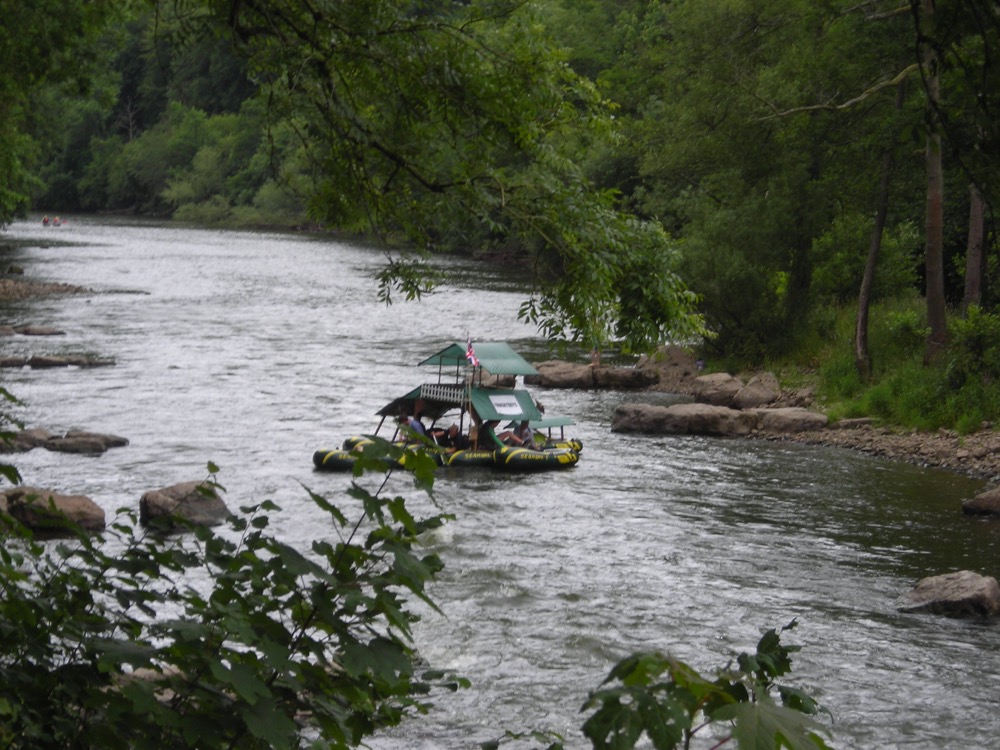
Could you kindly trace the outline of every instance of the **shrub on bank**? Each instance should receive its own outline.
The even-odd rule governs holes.
[[[824,408],[833,419],[873,417],[886,424],[925,431],[952,429],[964,434],[981,429],[984,424],[1000,422],[1000,315],[972,307],[964,317],[955,313],[949,321],[950,343],[944,356],[929,364],[923,362],[928,331],[923,301],[915,296],[882,302],[872,307],[869,330],[869,347],[872,363],[871,379],[864,382],[857,370],[854,357],[854,330],[857,308],[849,304],[839,307],[824,339],[798,352],[793,358],[800,370],[813,370],[817,393]]]

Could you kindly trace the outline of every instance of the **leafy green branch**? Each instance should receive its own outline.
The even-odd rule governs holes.
[[[430,602],[424,588],[443,567],[437,555],[421,553],[418,537],[445,522],[445,515],[414,520],[401,498],[385,498],[354,485],[349,495],[361,500],[355,520],[314,492],[309,495],[327,515],[336,542],[316,541],[307,555],[268,534],[269,514],[279,509],[269,501],[245,508],[226,533],[193,526],[190,535],[136,534],[134,516],[120,515],[107,536],[91,537],[81,532],[72,540],[47,548],[9,516],[3,518],[9,537],[0,554],[0,748],[103,747],[289,748],[310,745],[319,737],[323,747],[355,747],[378,728],[399,723],[405,716],[427,712],[432,694],[464,687],[468,681],[431,669],[420,669],[409,636],[417,617],[407,606],[408,595]]]
[[[600,689],[591,692],[583,710],[595,709],[582,728],[596,750],[624,750],[634,748],[644,734],[657,750],[688,749],[696,734],[713,731],[717,740],[711,747],[718,748],[733,740],[740,750],[778,748],[821,750],[828,747],[822,737],[827,730],[812,717],[820,710],[818,704],[799,689],[777,684],[776,680],[791,670],[791,654],[800,647],[782,645],[779,633],[772,629],[761,638],[754,654],[740,654],[735,666],[727,666],[712,680],[682,662],[659,652],[634,654],[622,660],[613,668]],[[797,623],[793,619],[781,632],[794,628]],[[770,694],[776,690],[780,698],[780,704]]]

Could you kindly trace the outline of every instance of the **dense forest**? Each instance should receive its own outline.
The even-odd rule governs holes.
[[[419,296],[428,285],[420,254],[454,252],[519,262],[533,270],[537,288],[519,315],[553,338],[636,353],[673,341],[696,347],[712,367],[772,367],[786,377],[814,377],[833,417],[864,414],[915,427],[973,431],[1000,420],[1000,275],[995,207],[1000,199],[1000,10],[993,0],[36,0],[0,0],[0,228],[29,213],[113,212],[214,226],[304,228],[371,235],[395,250],[379,279],[382,297]],[[4,511],[0,552],[0,744],[12,748],[354,748],[382,729],[416,717],[469,681],[427,665],[412,643],[416,599],[434,608],[428,589],[443,563],[423,540],[452,516],[413,517],[387,481],[385,457],[400,459],[404,448],[379,439],[359,457],[358,468],[378,474],[374,492],[353,482],[342,506],[308,491],[329,522],[329,536],[300,551],[269,533],[270,499],[241,509],[227,530],[160,528],[140,534],[134,514],[121,513],[104,538],[76,529],[69,541],[46,546]],[[795,619],[710,676],[659,652],[627,655],[587,697],[583,733],[595,749],[654,747],[828,748],[815,700],[785,681],[796,647],[781,644]],[[565,747],[559,735],[525,728],[481,747]],[[421,450],[406,456],[418,488],[431,490],[435,463]],[[222,492],[212,462],[198,492]],[[16,483],[17,470],[4,462],[0,474]]]
[[[998,235],[992,209],[1000,196],[1000,82],[997,70],[1000,15],[990,0],[727,0],[569,0],[441,2],[367,0],[349,4],[191,2],[70,3],[58,25],[46,22],[53,8],[0,1],[33,32],[8,50],[0,131],[6,169],[0,220],[25,212],[127,212],[207,225],[309,227],[368,233],[419,250],[521,258],[535,269],[540,289],[520,313],[548,335],[637,351],[669,340],[698,341],[712,359],[745,367],[809,357],[825,366],[830,395],[856,396],[909,358],[916,379],[927,381],[926,365],[939,364],[933,389],[976,387],[963,401],[996,402],[964,417],[969,425],[1000,414],[1000,400],[982,392],[1000,372],[1000,319],[995,319]],[[401,261],[386,270],[384,294],[419,295],[425,281],[417,268]],[[954,422],[967,406],[957,405],[937,422]]]

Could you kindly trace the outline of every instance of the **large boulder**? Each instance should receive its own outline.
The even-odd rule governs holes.
[[[692,393],[693,382],[703,366],[689,350],[677,345],[669,345],[659,348],[652,356],[642,355],[636,367],[653,371],[657,374],[656,389],[662,391],[688,395]]]
[[[659,372],[654,369],[626,367],[614,367],[570,362],[559,360],[554,360],[535,364],[539,374],[525,377],[526,384],[552,388],[573,389],[591,389],[596,388],[622,390],[644,389],[657,384],[659,380]]]
[[[525,376],[524,380],[526,384],[537,385],[551,388],[574,389],[592,389],[595,385],[593,369],[590,365],[574,363],[558,360],[551,360],[534,365],[539,374],[531,376]]]
[[[620,390],[637,389],[644,389],[659,383],[659,376],[656,370],[625,367],[610,367],[598,366],[593,368],[593,375],[595,386],[601,388]]]
[[[829,419],[826,415],[798,407],[782,407],[780,408],[766,408],[747,410],[756,413],[758,426],[761,431],[777,433],[794,433],[824,429],[827,425]]]
[[[612,432],[654,434],[700,434],[722,436],[743,436],[751,434],[757,427],[757,415],[753,412],[747,412],[710,404],[690,403],[662,406],[638,403],[630,403],[617,406],[612,423]]]
[[[26,452],[43,445],[50,439],[56,437],[51,432],[43,428],[33,428],[23,430],[19,432],[13,433],[8,441],[0,441],[0,452],[5,453],[17,453]]]
[[[743,380],[731,374],[721,372],[698,376],[694,381],[693,392],[694,397],[697,402],[728,407],[733,405],[735,397],[744,386]]]
[[[972,616],[987,617],[1000,613],[1000,585],[995,578],[982,575],[966,570],[925,578],[919,581],[915,587],[901,598],[897,604],[897,609],[906,612],[939,614],[954,617]]]
[[[962,505],[963,514],[984,516],[989,515],[1000,515],[1000,488],[994,488],[976,496],[969,500],[964,501]]]
[[[46,449],[56,452],[96,455],[106,452],[109,448],[127,446],[129,441],[125,438],[112,435],[72,430],[60,437],[51,437],[42,444]]]
[[[129,445],[128,439],[114,435],[75,430],[71,430],[61,436],[42,428],[31,428],[13,434],[8,442],[0,442],[0,453],[13,453],[26,452],[38,447],[58,452],[92,455],[99,455],[111,448]]]
[[[780,385],[776,376],[769,372],[762,372],[755,375],[741,388],[734,394],[732,405],[736,408],[743,409],[758,408],[777,401],[781,394]]]
[[[71,526],[75,526],[87,531],[102,531],[105,527],[106,523],[104,510],[88,497],[81,495],[65,495],[48,490],[29,486],[16,486],[5,490],[1,493],[6,512],[36,533],[45,536],[72,536]]]
[[[191,481],[177,484],[157,490],[150,490],[143,494],[140,500],[140,524],[144,526],[155,525],[168,528],[187,525],[206,526],[216,526],[225,522],[231,515],[226,506],[211,485],[204,482]]]

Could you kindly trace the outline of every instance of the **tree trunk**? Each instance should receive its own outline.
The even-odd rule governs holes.
[[[862,380],[867,381],[871,376],[871,360],[868,345],[868,330],[869,312],[876,267],[887,217],[889,186],[894,162],[892,145],[886,148],[883,156],[880,185],[876,206],[876,216],[860,289],[855,334],[855,360],[856,368]],[[895,105],[898,112],[902,108],[905,92],[905,80],[898,85]]]
[[[858,373],[865,382],[871,377],[871,364],[868,346],[868,329],[869,311],[876,267],[886,220],[888,199],[889,179],[893,163],[893,156],[890,149],[883,157],[882,172],[875,222],[870,239],[870,243],[860,290],[855,333],[855,362]]]
[[[982,287],[986,266],[986,256],[984,251],[985,229],[985,201],[979,189],[973,183],[970,187],[970,207],[964,294],[963,301],[963,313],[967,313],[969,307],[973,305],[981,305],[983,291]]]
[[[930,329],[924,361],[930,362],[946,347],[948,338],[944,286],[943,253],[943,181],[941,139],[938,112],[938,105],[940,98],[940,78],[937,55],[933,47],[925,42],[925,72],[928,101],[928,117],[925,155],[927,172],[926,235],[925,263],[927,316]],[[933,26],[936,0],[924,0],[924,20],[927,27]]]

